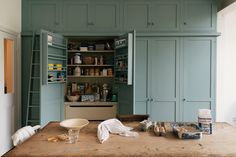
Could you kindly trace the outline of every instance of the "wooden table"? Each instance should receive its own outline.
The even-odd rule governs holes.
[[[4,155],[4,157],[20,156],[25,157],[29,156],[40,157],[56,156],[57,157],[94,156],[111,157],[122,156],[120,157],[129,156],[141,156],[148,157],[146,156],[165,157],[199,157],[203,156],[214,157],[236,157],[236,129],[226,123],[219,123],[215,124],[213,135],[204,135],[202,139],[198,140],[182,140],[178,138],[170,132],[168,133],[166,137],[156,137],[150,132],[139,132],[139,137],[135,138],[129,137],[124,137],[117,135],[110,135],[110,138],[104,144],[100,144],[97,138],[97,126],[99,122],[90,122],[90,124],[81,130],[79,143],[73,144],[68,144],[64,142],[59,142],[55,143],[46,141],[48,137],[64,133],[66,133],[65,129],[60,127],[58,122],[51,122],[38,133],[22,144],[16,147]],[[138,126],[138,122],[124,122],[123,124],[136,128]]]

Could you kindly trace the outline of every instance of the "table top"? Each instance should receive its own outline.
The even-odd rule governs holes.
[[[110,157],[123,156],[121,157],[130,156],[150,156],[173,157],[171,156],[180,157],[199,157],[203,156],[220,157],[227,156],[236,157],[236,128],[226,123],[218,123],[214,124],[213,135],[203,135],[203,138],[198,140],[183,140],[179,139],[171,132],[167,133],[166,137],[157,137],[151,132],[142,132],[137,130],[139,123],[137,122],[123,122],[124,125],[133,127],[139,133],[139,137],[124,137],[117,135],[110,134],[110,138],[102,144],[100,144],[97,138],[97,129],[98,121],[92,121],[84,128],[80,132],[79,142],[74,144],[69,144],[63,141],[55,142],[55,143],[47,141],[48,137],[59,135],[68,132],[64,128],[60,127],[58,122],[51,122],[40,131],[22,144],[14,148],[3,156],[5,157],[16,156],[16,157],[21,156],[27,157],[28,156],[41,157],[54,156],[58,157],[91,156],[105,156]]]

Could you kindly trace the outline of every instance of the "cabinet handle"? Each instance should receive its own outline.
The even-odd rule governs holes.
[[[185,23],[184,21],[184,25],[187,25],[186,21]]]
[[[183,101],[186,101],[185,97],[184,99],[183,97]]]
[[[154,23],[154,22],[151,23],[153,27]]]
[[[146,98],[146,102],[147,102],[151,99],[148,98]]]
[[[151,98],[150,100],[152,103],[153,99],[153,98]]]
[[[88,22],[88,25],[94,25],[93,22]]]
[[[153,24],[151,22],[147,22],[147,26],[149,26]]]

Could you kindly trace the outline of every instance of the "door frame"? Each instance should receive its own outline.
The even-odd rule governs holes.
[[[16,130],[21,127],[21,105],[21,33],[18,33],[12,30],[6,28],[2,26],[0,26],[0,34],[2,34],[4,38],[12,39],[14,42],[13,62],[14,62],[13,68],[14,68],[13,74],[14,88],[14,101],[13,99],[14,105],[13,103],[14,109],[14,128],[12,129]]]

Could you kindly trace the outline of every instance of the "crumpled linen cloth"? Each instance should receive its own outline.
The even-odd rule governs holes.
[[[14,147],[15,146],[16,146],[22,143],[33,135],[35,134],[36,130],[38,130],[40,127],[40,125],[37,125],[33,127],[31,126],[26,126],[18,130],[14,133],[12,137]]]
[[[104,121],[99,124],[98,127],[97,132],[97,136],[100,142],[100,143],[104,143],[109,137],[109,133],[116,134],[123,136],[137,137],[138,135],[138,133],[130,130],[134,129],[133,128],[125,126],[117,119],[110,119],[105,121]]]

